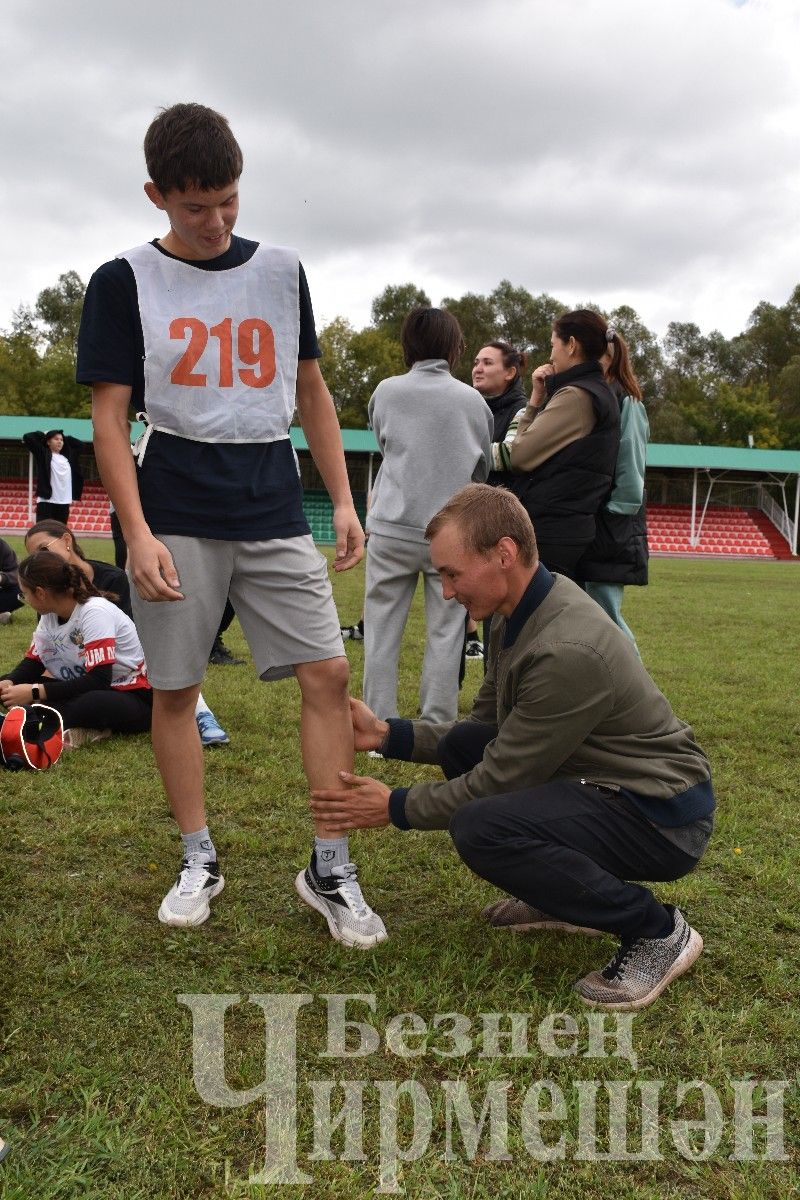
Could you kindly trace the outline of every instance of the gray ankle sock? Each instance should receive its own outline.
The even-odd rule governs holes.
[[[315,860],[315,867],[317,875],[321,877],[330,876],[333,868],[341,866],[349,862],[348,837],[327,840],[316,836],[314,840]]]
[[[208,861],[216,861],[216,851],[207,826],[205,826],[196,832],[187,834],[181,834],[185,856],[196,855]]]

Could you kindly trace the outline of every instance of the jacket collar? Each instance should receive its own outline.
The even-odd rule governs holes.
[[[550,592],[555,582],[554,577],[544,565],[540,562],[529,584],[511,615],[507,619],[503,640],[503,650],[513,645],[526,622],[541,604]]]
[[[484,397],[485,402],[494,414],[505,411],[509,406],[514,405],[516,409],[527,406],[528,398],[521,380],[518,376],[503,393],[495,397]]]
[[[450,368],[448,362],[443,359],[433,359],[429,360],[419,360],[412,365],[410,369],[411,372],[418,371],[435,371],[444,372],[450,374]]]
[[[556,391],[574,382],[578,382],[582,379],[593,378],[605,384],[605,378],[599,363],[594,360],[586,360],[562,372],[545,377],[545,387],[548,398],[552,397]]]

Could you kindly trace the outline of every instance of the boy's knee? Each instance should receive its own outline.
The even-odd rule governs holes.
[[[347,696],[349,683],[349,664],[346,657],[341,656],[317,662],[298,665],[295,670],[304,699],[318,699],[321,693],[332,698]]]
[[[182,715],[187,712],[194,713],[199,693],[199,684],[187,688],[171,690],[153,689],[153,711],[157,716],[162,715],[168,717]]]

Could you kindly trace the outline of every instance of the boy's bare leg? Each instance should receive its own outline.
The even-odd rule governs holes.
[[[183,927],[200,925],[210,914],[209,902],[224,887],[224,880],[219,871],[214,846],[206,828],[203,753],[195,717],[199,685],[173,691],[154,689],[153,700],[152,745],[172,813],[180,830],[184,847],[184,860],[176,882],[162,901],[158,915],[163,924]]]
[[[352,772],[354,763],[353,732],[349,704],[349,666],[346,658],[340,657],[317,662],[298,664],[294,669],[301,691],[301,747],[304,769],[310,789],[341,786],[339,771]],[[335,837],[321,822],[315,821],[315,832],[320,838]]]
[[[204,795],[204,770],[203,755],[195,715],[195,709],[200,689],[199,685],[172,691],[153,689],[152,746],[171,811],[182,834],[193,833],[206,825]]]
[[[350,714],[348,688],[349,670],[346,657],[295,665],[295,673],[301,688],[301,747],[305,772],[311,789],[341,787],[340,771],[352,772],[354,757],[352,720]],[[323,822],[315,821],[315,850],[310,867],[298,874],[295,885],[302,899],[326,918],[332,937],[346,945],[369,948],[386,939],[386,931],[382,921],[366,904],[349,857],[347,840],[327,828]],[[320,862],[320,853],[331,858],[328,863]]]

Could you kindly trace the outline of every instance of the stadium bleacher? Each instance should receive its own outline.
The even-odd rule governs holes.
[[[648,535],[651,553],[669,555],[706,555],[777,559],[790,559],[791,555],[788,544],[759,509],[716,506],[707,508],[697,546],[691,544],[691,507],[687,505],[669,505],[649,504],[648,509]],[[110,536],[109,508],[107,495],[99,483],[87,483],[82,500],[72,506],[70,524],[78,534],[103,537]],[[27,481],[5,479],[0,482],[0,531],[23,534],[29,526]],[[335,542],[330,498],[325,490],[306,490],[303,499],[305,512],[315,541],[322,545]],[[357,499],[357,509],[362,522],[365,516],[363,499]]]
[[[70,525],[76,533],[99,537],[110,536],[109,503],[105,491],[99,483],[86,483],[81,501],[71,506]],[[30,527],[28,504],[28,487],[26,481],[5,479],[0,481],[0,531],[22,534]],[[323,490],[304,492],[303,500],[305,512],[315,541],[325,545],[335,542],[332,520],[332,506],[328,494]],[[365,515],[363,500],[356,497],[356,508],[363,523]]]
[[[691,505],[661,505],[649,504],[647,512],[648,539],[651,553],[669,555],[708,555],[746,558],[788,559],[792,558],[788,543],[759,509],[722,506],[708,506],[703,520],[697,545],[691,545]],[[701,513],[698,509],[696,520],[698,527]]]
[[[87,483],[84,488],[82,500],[71,506],[70,524],[76,532],[92,536],[110,536],[109,501],[104,489],[97,483]],[[24,533],[30,526],[28,503],[28,481],[4,479],[0,483],[0,530],[16,533]]]

